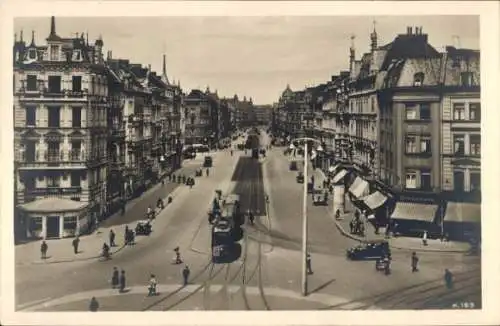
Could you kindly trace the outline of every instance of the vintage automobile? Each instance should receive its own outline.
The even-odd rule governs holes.
[[[354,247],[347,250],[346,253],[347,258],[353,260],[368,260],[379,259],[384,256],[388,254],[390,258],[390,250],[389,243],[384,240],[379,241],[372,241],[365,244]]]
[[[313,197],[313,205],[318,206],[328,206],[328,196],[324,194],[314,194]]]
[[[297,177],[296,175],[296,179],[297,183],[303,183],[304,181],[304,176],[302,172],[298,172]]]
[[[136,235],[145,235],[149,236],[152,231],[152,227],[149,220],[140,220],[142,221],[138,221],[135,230]]]
[[[289,166],[289,170],[294,171],[296,171],[298,169],[297,164],[297,162],[295,161],[291,161]]]
[[[210,156],[206,156],[204,159],[203,167],[212,167],[213,161],[212,157]]]

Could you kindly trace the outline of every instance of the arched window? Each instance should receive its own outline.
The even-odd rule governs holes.
[[[420,72],[419,72],[415,74],[414,75],[414,79],[413,86],[421,86],[423,85],[424,77],[424,73]]]

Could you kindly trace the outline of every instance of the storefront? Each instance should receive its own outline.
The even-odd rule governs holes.
[[[443,232],[448,235],[449,239],[454,240],[469,241],[472,237],[479,241],[481,233],[481,205],[478,203],[448,202],[446,206],[443,223]]]
[[[422,237],[425,230],[430,234],[434,234],[438,231],[435,223],[436,215],[438,208],[437,204],[426,203],[406,202],[398,201],[395,206],[395,208],[391,215],[391,223],[394,232],[403,235]]]
[[[48,197],[42,199],[36,200],[19,206],[21,212],[21,216],[26,222],[26,234],[27,238],[59,238],[70,237],[88,232],[90,224],[89,217],[87,210],[87,203],[80,202],[56,197]]]

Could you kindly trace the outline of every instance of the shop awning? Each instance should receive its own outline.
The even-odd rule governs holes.
[[[350,193],[357,198],[361,197],[364,193],[368,190],[369,186],[368,182],[362,179],[362,178],[358,176],[350,187],[349,190]]]
[[[343,169],[337,173],[334,177],[332,181],[334,184],[340,181],[347,175],[348,171],[344,169]]]
[[[481,222],[481,204],[470,203],[448,202],[445,215],[444,222],[458,222],[477,223]]]
[[[375,191],[375,192],[369,195],[364,197],[361,199],[370,209],[374,210],[379,207],[383,205],[387,199],[385,195],[378,191]]]
[[[424,221],[432,223],[434,221],[438,206],[434,204],[428,204],[405,202],[397,202],[394,212],[392,213],[391,218],[395,219],[408,220],[415,220]]]
[[[18,206],[22,209],[27,212],[48,213],[64,212],[73,211],[78,211],[84,209],[88,203],[80,202],[68,199],[53,197],[47,197]]]

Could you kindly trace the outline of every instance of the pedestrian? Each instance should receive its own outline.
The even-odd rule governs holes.
[[[313,174],[311,177],[311,182],[313,185],[314,187],[315,179],[314,175]]]
[[[340,211],[341,210],[337,209],[335,215],[336,220],[340,220]]]
[[[453,276],[451,272],[447,269],[445,269],[444,278],[446,286],[448,289],[452,289],[453,287]]]
[[[119,280],[120,285],[119,290],[120,293],[124,292],[125,286],[126,286],[126,282],[125,271],[123,270],[121,270],[121,274]]]
[[[349,224],[350,229],[350,233],[353,234],[354,232],[354,220],[351,220]]]
[[[155,296],[158,294],[157,291],[157,281],[154,274],[151,274],[150,277],[148,292],[148,296]]]
[[[384,260],[383,258],[384,264],[384,269],[385,275],[389,275],[390,273],[390,260],[388,255],[385,255]]]
[[[153,214],[151,206],[148,206],[147,211],[147,218],[150,219],[152,218],[152,214]]]
[[[118,267],[113,267],[113,272],[111,282],[113,290],[114,289],[119,286],[119,272],[117,268]]]
[[[206,175],[208,178],[209,174],[209,168],[207,168],[206,171]]]
[[[78,254],[78,250],[80,239],[79,241],[79,237],[78,234],[72,242],[73,247],[74,249],[74,253],[77,254]]]
[[[426,229],[423,233],[422,242],[424,246],[427,246],[428,244],[427,239],[428,235]]]
[[[188,265],[186,265],[183,270],[182,273],[183,279],[183,283],[185,287],[188,283],[190,273],[190,269],[189,269]]]
[[[115,241],[115,236],[116,236],[113,230],[111,228],[109,235],[109,237],[110,247],[114,247],[116,246]]]
[[[129,244],[130,239],[129,228],[127,224],[125,227],[124,236],[125,244]]]
[[[46,255],[48,250],[48,246],[45,240],[43,240],[41,246],[40,251],[41,249],[41,257],[42,259],[46,259],[47,257]]]
[[[178,247],[174,248],[175,256],[175,264],[181,264],[182,262],[181,256],[180,253],[180,249],[181,248]]]
[[[411,262],[412,272],[417,272],[418,270],[418,263],[419,259],[415,252],[412,253]]]
[[[311,265],[311,257],[309,253],[308,253],[306,257],[306,263],[307,273],[309,274],[313,274],[312,268]]]
[[[99,308],[99,304],[95,297],[92,297],[89,305],[89,310],[92,312],[97,312]]]

